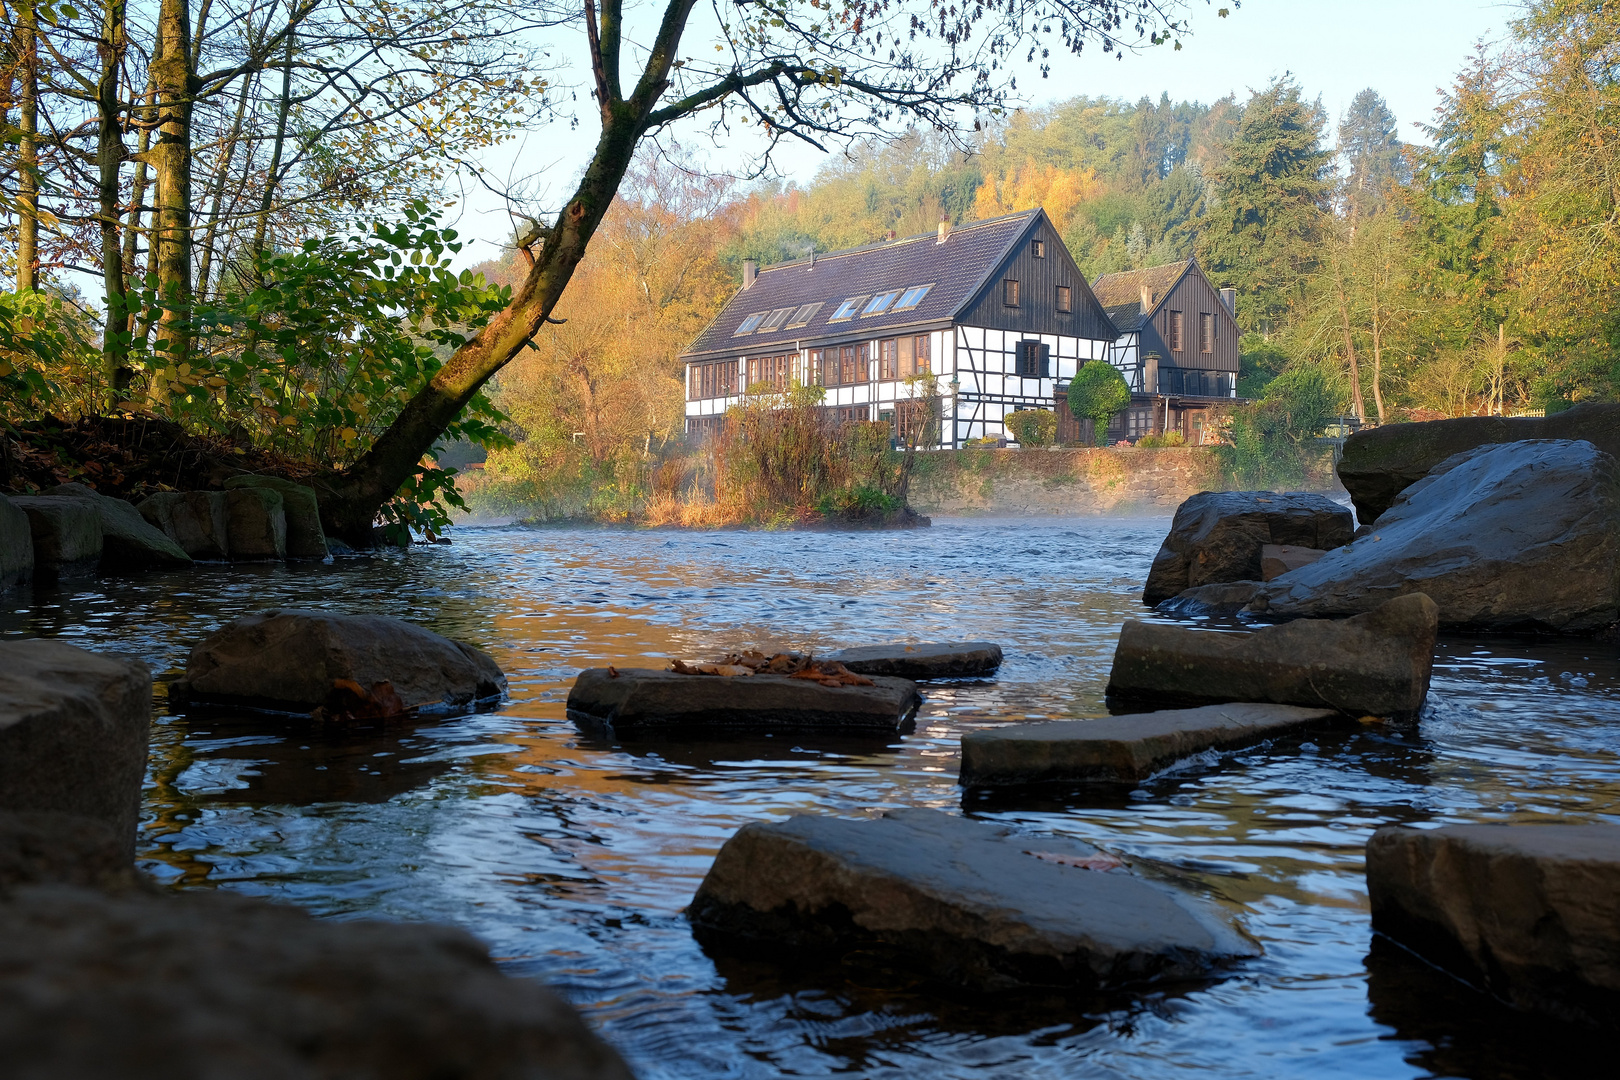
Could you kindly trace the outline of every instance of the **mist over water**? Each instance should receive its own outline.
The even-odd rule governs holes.
[[[643,1077],[1119,1077],[1583,1076],[1608,1053],[1591,1036],[1503,1010],[1370,935],[1362,845],[1382,823],[1620,821],[1620,667],[1613,644],[1582,640],[1442,638],[1429,705],[1419,725],[1355,725],[1330,739],[1269,745],[1189,763],[1127,794],[968,802],[954,783],[963,732],[1011,720],[1097,716],[1120,622],[1148,616],[1136,598],[1168,520],[943,521],[914,533],[695,533],[564,530],[460,530],[453,545],[323,565],[220,568],[84,582],[5,601],[0,634],[58,636],[89,648],[134,653],[172,679],[197,639],[229,618],[275,606],[398,615],[490,650],[510,678],[511,700],[499,713],[334,735],[286,719],[169,711],[158,695],[141,846],[143,869],[175,888],[224,888],[302,905],[323,916],[455,922],[482,937],[510,973],[543,978],[577,1005]],[[704,953],[681,915],[720,844],[743,823],[812,810],[853,815],[889,806],[926,806],[1087,840],[1139,860],[1230,907],[1267,953],[1220,982],[1100,998],[1037,993],[954,999],[917,987],[884,955],[804,970]],[[997,679],[928,686],[915,733],[885,741],[795,737],[618,744],[583,735],[563,716],[574,672],[593,665],[650,666],[746,647],[830,650],[897,639],[999,641],[1007,659]]]

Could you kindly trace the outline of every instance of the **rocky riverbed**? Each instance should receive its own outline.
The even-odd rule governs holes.
[[[964,797],[956,783],[959,737],[1013,720],[1097,716],[1121,622],[1154,619],[1138,601],[1148,562],[1169,522],[1160,520],[950,524],[903,537],[843,535],[468,532],[453,546],[326,565],[202,566],[129,578],[77,580],[6,597],[0,632],[68,635],[80,645],[136,651],[163,679],[177,676],[192,645],[229,618],[270,607],[324,607],[396,614],[487,649],[509,676],[511,703],[500,712],[318,738],[243,713],[180,714],[159,697],[143,814],[141,865],[171,889],[218,888],[302,904],[321,916],[424,919],[458,924],[486,940],[509,973],[542,976],[583,1011],[643,1077],[781,1075],[1071,1076],[1088,1068],[1133,1077],[1198,1066],[1209,1075],[1579,1075],[1584,1036],[1497,1008],[1372,940],[1362,850],[1374,827],[1388,823],[1598,821],[1613,813],[1620,786],[1613,732],[1620,719],[1620,671],[1611,649],[1589,641],[1441,637],[1428,704],[1416,725],[1358,724],[1300,741],[1248,747],[1098,798],[1048,794],[1035,801]],[[1021,831],[1092,842],[1229,911],[1266,951],[1226,981],[1119,996],[1024,993],[995,1009],[928,990],[880,950],[847,957],[830,970],[792,970],[701,949],[683,916],[721,844],[745,823],[817,811],[853,816],[893,805],[961,812]],[[645,666],[742,647],[831,649],[906,637],[1001,641],[1007,652],[996,679],[930,686],[913,733],[877,742],[802,738],[605,742],[566,722],[563,702],[576,671],[612,659]]]

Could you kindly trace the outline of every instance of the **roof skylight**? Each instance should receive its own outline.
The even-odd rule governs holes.
[[[917,307],[926,296],[933,286],[932,284],[910,287],[905,290],[898,301],[894,306],[893,310],[898,311],[911,309]]]
[[[759,333],[779,329],[794,309],[790,307],[772,310],[759,328]]]
[[[787,323],[787,328],[796,328],[806,326],[822,305],[822,303],[818,302],[801,306]]]
[[[868,299],[868,295],[862,295],[844,300],[829,319],[829,322],[847,321],[855,317],[861,307]]]
[[[748,315],[734,333],[734,336],[750,333],[757,329],[767,313],[762,311]]]
[[[874,295],[862,312],[862,316],[871,316],[881,314],[886,311],[899,295],[899,289]]]

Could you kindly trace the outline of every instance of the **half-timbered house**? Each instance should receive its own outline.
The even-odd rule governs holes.
[[[1235,320],[1235,289],[1215,289],[1194,259],[1099,277],[1092,289],[1119,332],[1109,358],[1126,376],[1132,392],[1131,406],[1111,423],[1107,441],[1136,440],[1146,435],[1179,431],[1189,445],[1202,445],[1213,437],[1214,410],[1234,403],[1239,367],[1239,330]]]
[[[1004,417],[1017,409],[1055,409],[1080,363],[1110,357],[1118,333],[1044,212],[1038,209],[913,236],[760,268],[747,262],[741,289],[685,353],[687,432],[699,435],[720,425],[727,410],[751,390],[785,389],[794,382],[825,387],[824,408],[839,420],[890,420],[904,436],[912,418],[925,415],[919,373],[935,375],[940,446],[955,447],[970,439],[1005,436]]]

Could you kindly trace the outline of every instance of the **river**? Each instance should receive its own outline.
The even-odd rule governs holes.
[[[1586,1076],[1609,1049],[1591,1037],[1501,1009],[1371,936],[1361,850],[1382,823],[1620,821],[1620,666],[1612,643],[1443,637],[1428,706],[1418,725],[1369,724],[1320,742],[1259,747],[1171,772],[1122,797],[963,803],[955,778],[962,733],[1013,719],[1103,716],[1102,694],[1120,621],[1146,616],[1136,596],[1169,519],[940,520],[932,529],[890,534],[461,529],[454,544],[322,565],[211,568],[82,583],[5,601],[0,633],[44,635],[141,656],[163,680],[179,674],[191,643],[226,619],[266,607],[293,606],[396,615],[487,648],[510,677],[511,700],[501,711],[355,737],[316,735],[280,720],[170,711],[158,695],[141,845],[142,868],[174,888],[222,888],[301,905],[331,919],[375,917],[453,922],[481,936],[511,974],[542,978],[574,1002],[644,1078],[830,1076],[931,1078]],[[1077,838],[1173,868],[1188,886],[1229,906],[1267,952],[1217,983],[1099,999],[1037,994],[958,999],[927,993],[878,956],[810,972],[704,954],[681,915],[721,842],[743,823],[810,811],[853,815],[888,806],[926,806]],[[572,675],[590,665],[653,666],[745,646],[818,650],[898,639],[1000,641],[1007,657],[998,679],[928,687],[915,732],[883,743],[782,738],[617,745],[581,735],[564,717]]]

